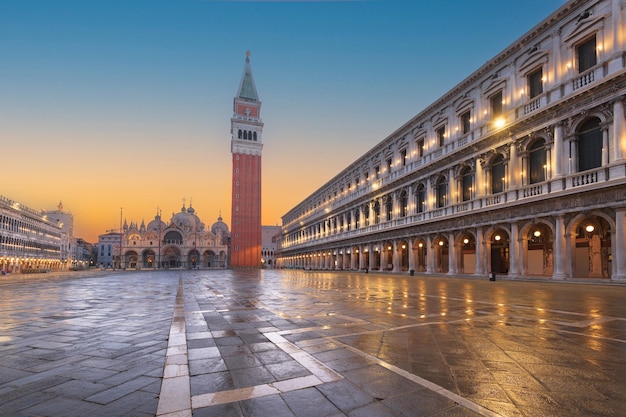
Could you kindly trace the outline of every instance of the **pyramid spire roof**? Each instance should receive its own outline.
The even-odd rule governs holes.
[[[258,96],[255,85],[250,64],[250,51],[246,51],[246,59],[243,73],[239,87],[237,97],[248,100],[258,101]]]

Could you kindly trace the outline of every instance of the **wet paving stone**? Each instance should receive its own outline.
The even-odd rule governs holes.
[[[170,388],[191,398],[180,402],[180,411],[195,416],[442,416],[626,416],[626,332],[626,286],[543,282],[489,281],[469,278],[404,276],[371,273],[252,270],[248,271],[131,271],[82,274],[52,274],[42,281],[10,279],[0,281],[0,323],[7,323],[0,337],[0,415],[28,415],[151,416],[169,408],[159,402],[173,397]]]

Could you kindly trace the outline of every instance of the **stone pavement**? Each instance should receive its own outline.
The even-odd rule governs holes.
[[[244,271],[99,272],[0,277],[0,416],[301,416],[626,416],[626,286],[542,282],[490,281],[485,279],[297,271],[250,270]]]

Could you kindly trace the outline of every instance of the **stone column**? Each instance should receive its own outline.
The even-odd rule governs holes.
[[[401,245],[398,241],[394,241],[392,242],[393,264],[393,269],[392,267],[393,272],[399,272],[401,271],[402,259],[402,250]]]
[[[416,264],[415,260],[416,254],[413,247],[413,243],[412,239],[408,239],[407,243],[408,259],[408,265],[409,271],[413,270],[414,272],[416,269]]]
[[[546,148],[546,161],[547,165],[544,172],[545,172],[545,180],[548,181],[551,179],[553,170],[552,165],[552,157],[551,153],[552,153],[550,148]]]
[[[374,250],[374,244],[370,244],[369,247],[368,254],[369,261],[368,265],[368,269],[371,270],[374,268],[374,255],[375,257]]]
[[[609,163],[609,152],[612,151],[609,146],[609,129],[612,125],[608,124],[606,126],[602,126],[602,135],[603,139],[602,144],[602,151],[601,162],[602,166],[607,166]]]
[[[611,279],[622,281],[626,280],[626,207],[623,207],[616,209],[616,217],[615,221],[616,225],[616,230],[612,237],[612,274]]]
[[[554,280],[562,280],[567,277],[565,260],[569,257],[566,251],[565,221],[563,215],[556,217],[556,222],[553,253],[553,263],[554,267],[553,276]]]
[[[508,275],[511,277],[517,277],[519,274],[519,268],[518,263],[520,258],[519,253],[519,231],[517,223],[511,223],[511,234],[509,242],[509,268]]]
[[[457,179],[454,174],[454,169],[450,168],[448,171],[448,192],[447,205],[452,206],[458,203],[460,199],[458,198],[457,191],[458,187],[457,186]]]
[[[479,155],[475,159],[475,167],[474,190],[474,198],[482,198],[485,194],[485,186],[484,188],[485,180],[485,175],[483,163],[485,161]]]
[[[613,135],[610,148],[612,153],[612,161],[622,161],[626,156],[626,121],[624,111],[623,97],[619,97],[613,104],[613,114],[614,118],[613,125]]]
[[[506,175],[505,189],[508,190],[515,188],[520,184],[520,172],[519,167],[520,163],[518,160],[518,153],[517,144],[514,140],[510,145],[510,157],[509,159],[507,177]]]
[[[520,184],[523,186],[528,185],[530,181],[529,181],[528,175],[529,177],[529,174],[528,153],[524,152],[521,157],[522,161],[522,167],[521,171],[523,174],[521,179],[520,180]]]
[[[462,251],[459,250],[459,247],[453,232],[450,232],[447,237],[448,239],[449,256],[449,260],[448,275],[454,275],[458,274],[459,268],[459,255]]]
[[[433,240],[431,236],[427,236],[426,239],[426,273],[432,274],[435,270],[435,250]]]
[[[518,271],[520,277],[526,277],[528,273],[528,242],[529,240],[527,234],[520,234],[518,242],[519,244],[519,256]]]
[[[551,164],[552,164],[554,175],[556,177],[561,177],[564,171],[563,166],[564,162],[567,161],[567,153],[564,153],[563,144],[563,131],[562,122],[557,122],[554,128],[554,137],[553,142],[554,152],[552,152]]]
[[[482,228],[478,227],[476,230],[475,245],[475,254],[476,258],[475,275],[478,276],[486,276],[486,268],[485,270],[486,261],[484,235]]]

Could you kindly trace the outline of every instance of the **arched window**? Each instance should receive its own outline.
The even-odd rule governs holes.
[[[370,209],[370,205],[369,204],[365,204],[367,205],[364,205],[363,210],[365,222],[365,226],[369,226]]]
[[[403,191],[400,198],[400,217],[406,217],[408,213],[408,196],[406,191]]]
[[[462,201],[468,201],[472,199],[472,195],[473,175],[470,167],[467,166],[462,169],[461,174],[462,199]]]
[[[547,160],[545,143],[545,139],[539,139],[534,141],[529,148],[529,183],[532,184],[542,182],[546,180],[547,166]]]
[[[379,201],[376,201],[373,206],[374,222],[374,224],[378,224],[380,221],[380,205]]]
[[[253,132],[253,140],[256,141],[257,141],[257,132]]]
[[[386,201],[385,205],[386,213],[386,220],[388,221],[392,220],[393,208],[393,200],[392,196],[388,195]]]
[[[499,154],[493,159],[491,169],[491,186],[492,194],[500,193],[504,191],[505,175],[505,169],[504,158],[502,154]]]
[[[247,140],[248,138],[248,136],[247,131],[244,131],[243,134],[243,139]]]
[[[241,139],[242,139],[242,134],[243,134],[241,129],[239,129],[238,132],[238,138]]]
[[[597,118],[592,118],[580,126],[577,133],[578,143],[578,170],[583,171],[597,168],[602,165],[602,132],[600,126],[600,120]]]
[[[348,212],[346,216],[347,228],[348,231],[351,230],[351,221],[352,219],[351,212]]]
[[[424,185],[425,184],[420,184],[417,189],[416,196],[416,211],[417,213],[421,213],[426,211],[426,189]]]
[[[357,208],[355,211],[355,216],[354,214],[355,220],[355,229],[358,229],[360,225],[360,210]]]
[[[165,235],[163,239],[163,243],[170,244],[182,244],[183,238],[182,240],[182,235],[177,231],[168,231]]]
[[[447,196],[447,181],[444,176],[440,176],[437,181],[436,191],[436,195],[437,207],[441,208],[446,206]]]

